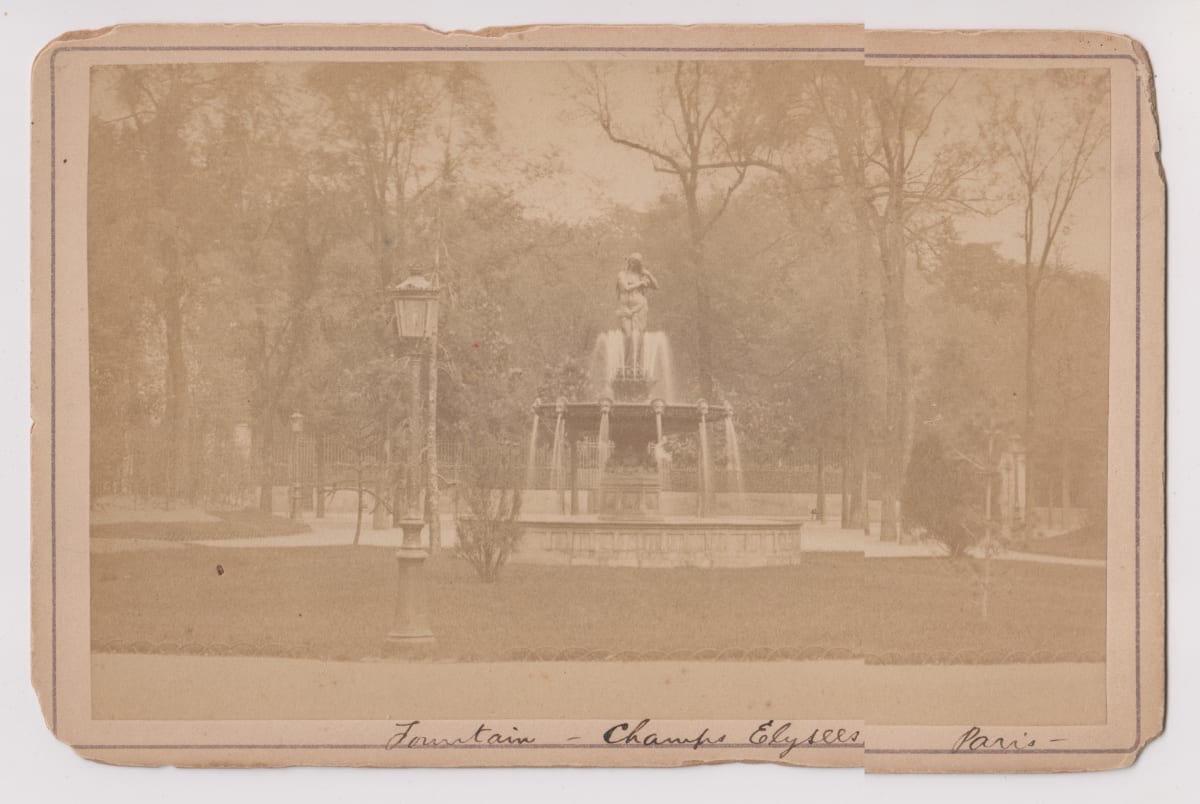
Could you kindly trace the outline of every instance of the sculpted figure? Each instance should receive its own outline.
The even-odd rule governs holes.
[[[625,364],[627,368],[641,369],[642,365],[642,336],[646,327],[648,304],[645,291],[658,289],[658,283],[651,273],[644,268],[641,254],[635,253],[627,257],[625,266],[617,275],[617,291],[618,303],[617,316],[625,341]]]

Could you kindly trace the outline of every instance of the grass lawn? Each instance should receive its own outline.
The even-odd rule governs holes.
[[[868,560],[864,580],[864,644],[874,660],[883,663],[937,662],[952,663],[990,663],[1056,661],[1103,661],[1105,654],[1106,616],[1106,575],[1104,569],[1022,561],[993,561],[987,618],[982,617],[980,584],[967,562],[981,570],[984,562],[972,559],[954,561],[943,557]]]
[[[311,532],[311,527],[307,523],[254,510],[212,512],[211,516],[217,517],[217,521],[182,521],[176,522],[142,521],[93,524],[90,529],[91,538],[136,538],[182,541],[263,537]]]
[[[850,553],[813,553],[800,566],[756,569],[642,569],[508,565],[496,585],[481,584],[467,564],[444,554],[426,563],[431,622],[438,639],[438,659],[850,658],[868,653],[893,661],[982,661],[999,648],[1014,661],[1102,658],[1104,647],[1104,571],[1000,561],[990,618],[981,621],[968,578],[939,559],[865,560]],[[391,620],[396,584],[393,550],[373,547],[277,548],[188,547],[171,550],[141,550],[92,554],[92,648],[101,651],[256,654],[356,660],[378,656]]]

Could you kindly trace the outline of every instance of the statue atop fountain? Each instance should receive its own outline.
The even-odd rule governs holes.
[[[651,273],[644,268],[642,257],[638,252],[627,256],[625,267],[618,272],[616,286],[618,302],[617,316],[624,339],[625,368],[639,374],[644,373],[643,350],[644,335],[647,321],[648,305],[645,291],[658,289],[659,285]]]
[[[586,398],[534,401],[528,451],[527,488],[532,492],[551,491],[549,510],[538,514],[529,507],[522,512],[522,550],[541,559],[571,563],[646,566],[754,566],[792,563],[800,558],[800,519],[792,517],[732,517],[720,510],[733,501],[742,514],[741,462],[731,404],[677,398],[670,345],[665,332],[647,329],[647,292],[659,289],[658,280],[645,269],[640,254],[630,254],[616,281],[618,327],[598,333],[592,354]],[[724,425],[724,437],[715,443],[726,450],[724,472],[714,470],[709,428]],[[694,482],[685,478],[693,464],[688,451],[680,451],[682,466],[673,465],[672,438],[685,447],[694,443]],[[539,439],[550,438],[548,485],[539,471]]]

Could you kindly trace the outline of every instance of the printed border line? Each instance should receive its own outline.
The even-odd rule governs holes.
[[[481,45],[446,46],[229,46],[182,45],[178,46],[66,46],[56,50],[51,60],[59,53],[73,51],[118,52],[132,51],[141,52],[307,52],[315,51],[330,52],[526,52],[667,53],[725,53],[746,52],[769,53],[862,53],[866,59],[937,59],[960,60],[987,59],[1045,59],[1052,60],[1125,59],[1137,65],[1137,58],[1129,54],[1058,54],[1034,53],[932,54],[908,53],[869,53],[865,47],[720,47],[588,46],[503,46]]]
[[[50,231],[50,426],[49,440],[50,448],[50,516],[51,550],[51,731],[57,736],[57,599],[56,488],[56,330],[56,186],[56,128],[55,67],[57,52],[51,55],[50,68]]]
[[[1138,61],[1135,57],[1129,54],[1019,54],[997,53],[975,54],[930,54],[908,53],[865,53],[865,59],[948,59],[952,60],[991,59],[1028,59],[1032,58],[1053,60],[1094,59],[1125,59],[1137,65]]]
[[[716,744],[708,743],[698,746],[687,744],[667,744],[583,743],[573,742],[569,743],[534,743],[503,745],[472,744],[454,745],[437,744],[407,745],[389,748],[383,744],[215,744],[210,745],[180,744],[171,745],[161,744],[76,745],[76,749],[86,750],[103,749],[114,750],[173,749],[247,750],[268,749],[297,750],[373,750],[392,751],[461,749],[474,750],[545,749],[671,749],[688,751],[710,749],[772,749],[776,751],[810,749],[864,749],[863,743],[843,744],[801,743],[794,746],[788,743],[722,743]]]
[[[223,51],[252,52],[256,51],[279,52],[302,52],[319,51],[342,52],[524,52],[673,53],[775,52],[782,53],[865,53],[864,47],[674,47],[634,46],[498,46],[484,45],[438,46],[274,46],[237,46],[181,45],[172,46],[68,46],[57,49],[54,54],[70,51],[101,51],[190,52]]]
[[[56,127],[55,68],[60,52],[396,52],[421,53],[443,52],[570,53],[865,53],[865,48],[662,48],[642,47],[395,46],[366,47],[346,46],[162,46],[72,46],[55,49],[50,58],[50,721],[52,733],[58,734],[58,529],[56,523],[55,433],[56,429],[55,315],[56,265]],[[897,54],[866,54],[865,59],[1127,59],[1135,65],[1135,222],[1134,271],[1135,276],[1134,377],[1134,671],[1135,729],[1133,745],[1123,749],[1028,749],[1020,754],[1131,754],[1141,743],[1141,190],[1141,76],[1136,71],[1137,60],[1129,54],[935,54],[901,53]],[[284,749],[378,749],[377,745],[104,745],[91,744],[73,746],[78,749]],[[865,754],[954,754],[954,751],[939,749],[864,749]],[[584,745],[579,748],[648,748],[643,745],[603,745]],[[985,750],[973,754],[1014,755],[1007,751]],[[725,748],[764,748],[759,745],[721,745]],[[520,748],[554,748],[558,746],[529,744]],[[809,747],[814,748],[861,748],[857,745]],[[496,749],[510,749],[518,746],[487,746]],[[574,743],[561,748],[577,748]]]

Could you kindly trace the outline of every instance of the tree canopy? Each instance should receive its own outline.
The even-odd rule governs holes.
[[[1044,500],[1102,506],[1107,406],[1107,270],[1080,258],[1083,239],[1107,222],[1079,189],[1106,168],[1097,98],[1108,89],[1088,70],[1014,77],[792,62],[637,64],[537,71],[475,64],[361,63],[305,65],[145,65],[96,69],[90,132],[89,265],[93,487],[101,493],[128,489],[139,476],[159,494],[195,498],[213,494],[240,425],[250,425],[264,488],[288,415],[302,410],[313,428],[357,442],[404,426],[412,381],[394,341],[385,289],[415,269],[436,273],[444,290],[438,352],[439,425],[450,437],[523,443],[534,397],[586,396],[589,354],[598,334],[613,327],[612,277],[626,253],[640,251],[664,288],[653,300],[650,326],[671,338],[680,398],[733,403],[748,464],[807,462],[816,448],[885,475],[884,496],[898,504],[915,437],[928,431],[966,455],[981,449],[980,433],[1004,423],[1024,432]],[[598,201],[579,188],[603,182]]]

